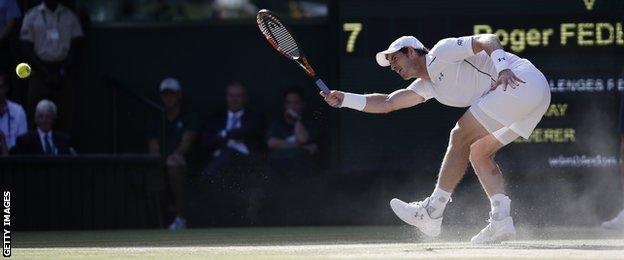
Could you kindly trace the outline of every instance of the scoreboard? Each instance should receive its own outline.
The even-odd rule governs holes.
[[[488,33],[497,34],[506,51],[528,59],[544,73],[549,82],[552,94],[551,105],[543,119],[529,139],[520,139],[498,154],[504,168],[511,171],[557,171],[591,173],[615,170],[618,162],[617,152],[619,143],[618,116],[620,94],[624,89],[622,70],[624,66],[624,41],[622,20],[624,0],[534,0],[512,1],[489,0],[469,1],[434,0],[340,0],[338,4],[340,31],[340,89],[358,93],[388,93],[407,86],[412,81],[404,81],[392,71],[378,66],[374,59],[375,53],[386,48],[395,39],[404,35],[415,35],[429,49],[442,38]],[[340,113],[340,160],[344,170],[356,170],[361,161],[372,162],[367,167],[383,169],[411,169],[417,167],[436,172],[448,141],[448,135],[455,122],[466,110],[447,107],[431,100],[414,108],[381,116],[352,112]]]

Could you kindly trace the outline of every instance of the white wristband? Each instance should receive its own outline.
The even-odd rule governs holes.
[[[493,51],[490,55],[491,58],[496,69],[497,74],[501,72],[502,70],[509,69],[509,65],[507,53],[502,49],[498,49]]]
[[[365,108],[366,104],[366,96],[357,94],[350,93],[344,92],[344,97],[342,103],[339,107],[344,107],[354,109],[360,111],[361,111]]]

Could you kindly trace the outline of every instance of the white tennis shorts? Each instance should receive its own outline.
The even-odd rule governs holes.
[[[470,109],[472,114],[488,132],[493,134],[500,141],[505,145],[511,142],[519,136],[528,138],[539,122],[547,110],[550,104],[551,97],[549,84],[543,74],[534,66],[529,61],[523,60],[511,68],[515,75],[526,82],[521,84],[514,89],[509,86],[505,92],[502,86],[486,94],[474,102]]]

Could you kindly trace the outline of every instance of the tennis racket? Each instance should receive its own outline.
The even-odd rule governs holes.
[[[326,94],[330,92],[330,91],[326,84],[319,78],[303,53],[294,36],[286,25],[274,14],[270,10],[262,9],[257,14],[257,23],[261,32],[273,48],[284,56],[296,62],[306,73],[310,77],[311,77],[319,89]]]

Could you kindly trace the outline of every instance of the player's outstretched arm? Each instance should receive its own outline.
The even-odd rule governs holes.
[[[409,89],[401,89],[389,94],[370,94],[362,95],[332,90],[329,94],[324,94],[322,91],[320,94],[329,105],[333,107],[345,107],[369,113],[387,113],[401,109],[414,106],[425,101],[423,97],[417,94],[413,91]]]

